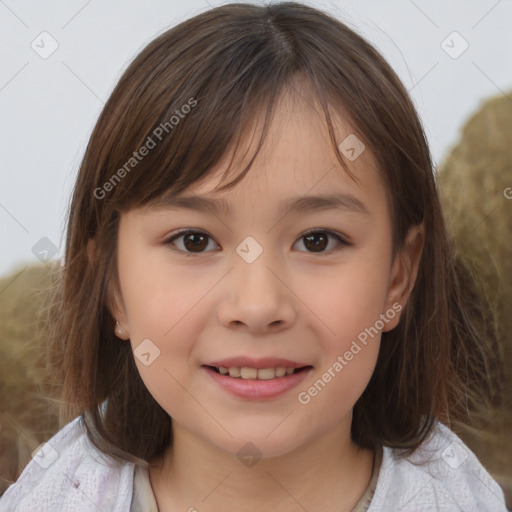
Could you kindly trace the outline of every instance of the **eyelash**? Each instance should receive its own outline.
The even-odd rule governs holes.
[[[335,232],[323,229],[312,229],[301,235],[297,240],[297,241],[313,234],[325,234],[335,239],[339,243],[339,247],[326,251],[322,251],[317,253],[308,251],[311,254],[327,254],[333,251],[339,250],[343,247],[348,247],[354,244],[346,241],[342,236]],[[213,240],[213,238],[205,232],[198,230],[187,229],[179,231],[163,242],[163,245],[173,245],[173,242],[178,239],[190,234],[198,234],[206,236],[211,240]],[[193,256],[203,254],[209,251],[196,252],[198,253],[184,251],[177,248],[172,248],[172,249],[183,253],[187,256]]]

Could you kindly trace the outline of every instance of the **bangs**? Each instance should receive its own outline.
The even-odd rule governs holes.
[[[364,137],[368,126],[376,124],[370,119],[367,123],[354,101],[358,94],[351,72],[342,70],[344,62],[318,58],[314,30],[309,35],[305,26],[304,42],[296,40],[293,32],[287,33],[270,18],[262,19],[253,15],[246,4],[238,12],[235,4],[230,6],[230,17],[238,16],[236,29],[228,19],[220,26],[204,27],[200,35],[187,29],[190,20],[159,36],[131,63],[110,97],[98,122],[101,132],[110,131],[109,140],[103,142],[105,159],[99,164],[94,197],[109,204],[97,206],[118,212],[136,208],[157,206],[161,200],[180,193],[208,176],[221,159],[238,151],[242,139],[259,120],[263,118],[263,127],[256,149],[249,162],[233,179],[217,190],[232,188],[246,175],[264,143],[276,104],[283,93],[289,91],[309,102],[316,101],[322,108],[332,146],[337,159],[350,178],[355,179],[337,146],[331,111],[342,113],[366,145],[372,143]],[[224,177],[231,176],[232,158]],[[188,31],[187,39],[172,35]],[[384,144],[381,133],[376,139]],[[219,17],[228,15],[219,11]]]
[[[293,99],[304,101],[311,105],[314,101],[322,106],[322,111],[317,113],[325,124],[330,135],[333,151],[339,163],[351,179],[357,181],[338,149],[333,123],[330,112],[332,106],[323,100],[323,96],[312,90],[311,83],[301,72],[284,79],[282,84],[276,84],[272,90],[268,91],[269,97],[260,100],[256,98],[248,98],[246,102],[237,109],[240,113],[237,130],[226,130],[222,124],[221,111],[216,118],[220,120],[219,126],[209,124],[208,138],[223,130],[225,136],[224,147],[217,147],[217,151],[212,161],[207,166],[207,155],[201,146],[188,149],[194,156],[191,164],[179,169],[179,184],[175,183],[168,188],[162,187],[154,192],[157,196],[138,204],[142,207],[158,208],[166,203],[168,199],[179,194],[192,185],[200,184],[216,170],[218,164],[229,161],[219,182],[212,191],[224,191],[232,188],[240,182],[248,173],[265,142],[270,126],[273,122],[276,106],[285,94]],[[162,177],[170,171],[164,167],[157,170],[157,174]],[[238,162],[248,160],[246,166],[239,166]],[[162,147],[162,151],[173,151],[168,147]],[[255,137],[257,137],[255,146],[250,153]],[[237,159],[239,153],[243,153],[242,157]],[[195,180],[191,177],[194,169]],[[239,173],[234,171],[239,167]]]
[[[121,91],[126,89],[125,83],[135,83],[135,91],[131,90],[124,109],[119,113],[115,128],[116,147],[110,154],[111,160],[102,172],[105,182],[109,181],[108,176],[123,175],[105,199],[114,202],[118,211],[152,204],[164,194],[179,193],[208,174],[229,149],[237,148],[243,133],[264,113],[264,129],[252,162],[263,143],[275,102],[292,75],[295,65],[284,54],[283,46],[273,39],[273,33],[266,23],[254,24],[252,19],[242,40],[237,35],[244,32],[241,26],[234,30],[226,22],[224,32],[204,30],[199,41],[192,37],[175,45],[169,34],[164,34],[150,44],[146,51],[133,62],[116,88]],[[110,103],[119,99],[115,90],[104,111],[117,110]],[[149,70],[141,82],[140,66]]]

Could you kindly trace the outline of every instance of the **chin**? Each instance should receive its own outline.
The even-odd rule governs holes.
[[[246,456],[265,459],[282,456],[301,448],[302,445],[308,441],[303,437],[304,433],[295,431],[285,427],[284,422],[280,425],[282,418],[277,421],[255,422],[257,421],[247,422],[234,426],[226,425],[226,429],[232,434],[232,438],[226,435],[222,435],[216,439],[207,438],[209,442],[218,446],[218,448],[227,452],[241,460]]]

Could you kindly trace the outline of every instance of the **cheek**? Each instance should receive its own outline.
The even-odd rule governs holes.
[[[340,266],[335,272],[332,268],[326,269],[324,274],[317,274],[313,288],[309,277],[301,284],[302,296],[307,297],[306,303],[325,327],[323,339],[328,341],[332,348],[341,350],[367,328],[373,326],[383,312],[386,297],[388,274],[387,261],[370,258],[362,257],[352,259],[345,265]]]
[[[351,409],[364,390],[372,375],[379,352],[382,323],[381,317],[386,294],[388,275],[388,261],[384,258],[378,258],[370,251],[350,260],[336,272],[330,270],[321,279],[318,275],[316,293],[307,295],[311,301],[307,304],[322,322],[316,321],[319,329],[317,336],[318,342],[322,344],[320,365],[313,378],[301,388],[302,395],[297,397],[300,404],[309,407],[311,411],[316,410],[327,419],[334,420]]]
[[[369,346],[360,346],[355,350],[353,345],[349,351],[352,355],[349,361],[345,353],[339,355],[334,361],[322,368],[314,378],[300,389],[297,396],[298,407],[302,408],[303,413],[312,418],[321,418],[320,424],[327,427],[338,422],[349,414],[364,391],[373,373],[378,354],[380,337],[376,337]]]
[[[165,342],[172,334],[198,301],[208,288],[208,279],[199,286],[200,278],[190,279],[191,275],[179,267],[170,265],[165,258],[165,253],[158,253],[154,257],[148,251],[138,250],[136,246],[129,251],[123,250],[119,259],[119,273],[121,288],[127,316],[129,329],[133,341],[151,338]]]
[[[126,315],[127,327],[130,334],[130,341],[139,373],[151,393],[169,380],[169,374],[165,372],[166,366],[164,356],[168,351],[166,344],[172,332],[173,327],[185,313],[185,307],[182,292],[178,293],[174,275],[162,272],[160,267],[153,264],[138,251],[136,246],[129,247],[126,243],[120,252],[118,260],[119,281]],[[172,347],[172,351],[176,351],[180,347]]]
[[[380,321],[386,280],[370,272],[367,268],[357,273],[354,268],[352,272],[341,275],[336,279],[331,280],[324,294],[319,294],[315,307],[327,327],[317,334],[318,343],[322,345],[320,363],[313,377],[298,390],[297,401],[309,414],[321,417],[326,425],[338,421],[342,417],[348,414],[365,389],[373,373],[380,348],[381,328]]]
[[[148,250],[144,253],[133,246],[131,250],[122,252],[118,261],[121,290],[127,316],[130,335],[130,341],[138,371],[146,387],[160,405],[170,414],[179,416],[185,405],[190,409],[190,400],[185,392],[191,370],[190,363],[195,340],[199,338],[205,317],[204,306],[202,299],[218,278],[211,274],[202,276],[197,272],[187,271],[177,266],[173,267],[161,257],[148,257]]]

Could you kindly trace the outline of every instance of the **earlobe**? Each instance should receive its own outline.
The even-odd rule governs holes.
[[[119,301],[118,296],[117,287],[111,281],[109,284],[108,302],[107,306],[111,314],[116,321],[114,331],[117,337],[124,340],[130,340],[130,334],[128,328],[124,326],[126,326],[126,316],[124,312],[124,308],[121,301]]]
[[[405,306],[416,281],[424,245],[424,225],[420,224],[411,227],[407,235],[403,249],[396,255],[391,273],[386,306],[386,310],[391,309],[401,311]],[[390,322],[383,331],[390,331],[398,325],[399,315],[397,315],[394,321]]]
[[[115,333],[117,337],[123,340],[129,340],[129,334],[127,330],[117,321],[116,322],[115,329]]]

